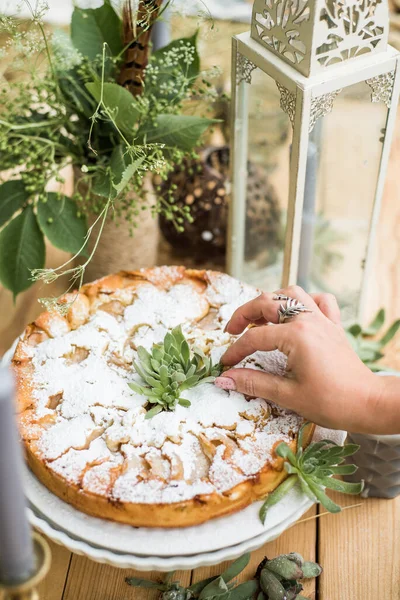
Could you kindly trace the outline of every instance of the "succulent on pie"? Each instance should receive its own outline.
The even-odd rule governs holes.
[[[175,403],[174,410],[164,410],[148,419],[149,395],[139,367],[143,359],[148,360],[154,346],[170,340],[171,332],[180,332],[190,351],[185,350],[185,360],[192,361],[198,351],[196,366],[203,377],[235,338],[223,330],[234,309],[259,294],[257,290],[221,273],[186,269],[182,267],[159,267],[152,269],[122,272],[85,285],[80,291],[66,316],[45,312],[27,327],[18,344],[13,360],[17,380],[19,423],[28,463],[40,481],[58,496],[88,514],[137,526],[170,527],[194,525],[238,510],[273,491],[287,475],[283,467],[283,459],[275,454],[276,445],[285,441],[294,452],[302,418],[259,398],[249,398],[237,392],[220,390],[209,381],[184,390],[185,406]],[[276,351],[255,353],[238,365],[284,373],[285,357]],[[305,434],[305,443],[309,441],[313,428],[310,424]]]

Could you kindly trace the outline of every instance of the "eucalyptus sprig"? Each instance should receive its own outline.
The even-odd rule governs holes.
[[[385,319],[385,311],[382,307],[377,313],[373,320],[368,326],[364,328],[359,324],[354,324],[346,328],[346,335],[350,343],[362,361],[374,372],[385,371],[394,371],[378,363],[384,356],[383,348],[394,338],[400,328],[400,319],[395,320],[389,327],[385,333],[379,340],[372,338],[380,334],[384,325]]]
[[[284,468],[290,474],[280,486],[269,495],[259,511],[260,519],[264,523],[268,509],[282,499],[295,484],[299,483],[302,490],[313,502],[320,503],[331,513],[341,512],[341,507],[332,501],[325,492],[326,487],[347,494],[360,494],[363,488],[363,482],[357,483],[349,483],[333,478],[332,475],[350,475],[356,472],[358,466],[351,464],[342,465],[344,459],[358,451],[359,446],[355,444],[348,444],[341,446],[330,440],[326,439],[309,444],[307,448],[303,450],[303,439],[304,429],[309,423],[305,423],[300,429],[298,439],[298,447],[296,455],[286,442],[280,442],[275,451],[278,456],[284,459]]]
[[[300,593],[304,589],[299,580],[317,577],[322,573],[322,568],[316,563],[305,561],[301,555],[295,552],[278,556],[270,560],[266,556],[261,562],[257,568],[254,578],[238,585],[233,581],[248,565],[250,558],[249,552],[232,563],[221,575],[205,579],[186,587],[181,586],[179,582],[172,580],[174,573],[168,573],[165,581],[161,583],[135,577],[125,579],[129,586],[156,589],[161,592],[160,600],[250,600],[254,599],[261,600],[306,600]]]
[[[147,195],[145,177],[152,173],[165,180],[176,165],[193,156],[202,135],[216,120],[193,112],[196,106],[202,114],[209,110],[216,93],[209,80],[214,74],[201,70],[197,34],[176,40],[152,53],[148,45],[149,61],[141,76],[143,89],[141,95],[134,95],[119,82],[123,67],[136,68],[130,57],[123,36],[129,11],[123,11],[122,19],[109,0],[104,0],[96,9],[74,6],[69,33],[61,31],[51,32],[43,22],[46,2],[23,0],[31,12],[30,22],[0,15],[0,32],[4,45],[0,50],[9,56],[0,91],[0,171],[10,173],[12,178],[4,183],[0,180],[0,282],[16,296],[38,280],[50,282],[66,274],[71,288],[81,283],[84,272],[100,240],[106,218],[122,218],[129,223],[133,233],[145,208],[162,214],[180,230],[190,217],[190,206],[181,207],[175,204],[173,188],[164,193],[159,186],[155,203]],[[46,239],[54,246],[72,255],[72,259],[56,269],[45,269]],[[48,191],[50,182],[64,183],[63,167],[73,167],[77,176],[72,197]],[[151,26],[155,4],[141,0],[143,19],[139,29],[146,30]],[[98,216],[97,228],[88,227],[85,216]],[[45,299],[45,303],[59,309],[66,306],[55,299]],[[130,47],[140,45],[133,27]],[[76,267],[75,257],[87,254],[87,260]],[[159,14],[169,5],[167,0]]]
[[[201,383],[212,382],[221,372],[220,364],[213,365],[211,360],[198,348],[191,349],[183,334],[180,325],[166,334],[162,343],[153,345],[151,353],[141,346],[137,349],[139,362],[133,362],[134,368],[143,381],[143,385],[133,382],[128,384],[132,390],[147,397],[150,404],[156,405],[147,412],[146,418],[150,418],[163,410],[172,410],[179,404],[186,407],[190,405],[190,401],[180,396],[183,392]]]

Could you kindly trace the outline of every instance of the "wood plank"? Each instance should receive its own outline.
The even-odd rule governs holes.
[[[52,556],[51,569],[50,573],[39,586],[38,589],[40,600],[62,600],[63,593],[65,586],[72,555],[67,549],[54,543],[46,538],[51,548]]]
[[[398,559],[400,555],[400,497],[394,500],[372,499],[364,500],[336,493],[330,496],[342,506],[348,506],[362,501],[362,507],[347,510],[339,514],[323,516],[319,520],[319,559],[324,571],[319,582],[321,600],[366,600],[387,599],[394,600],[399,597],[400,581],[400,563]]]
[[[125,578],[135,576],[162,582],[165,575],[155,572],[143,572],[127,569],[119,569],[104,564],[96,563],[84,557],[73,555],[67,583],[62,600],[119,600],[123,599],[148,600],[156,600],[159,596],[159,592],[153,590],[129,587],[125,582]],[[180,580],[182,585],[189,585],[192,571],[177,571],[174,576],[174,580]]]
[[[258,565],[265,556],[272,558],[283,553],[288,553],[293,551],[298,552],[307,560],[315,560],[316,554],[316,519],[314,519],[303,523],[299,522],[284,533],[277,539],[266,544],[252,553],[250,561],[248,565],[238,579],[240,581],[251,579],[253,577]],[[230,562],[225,562],[211,567],[202,567],[193,571],[193,576],[192,581],[196,582],[211,576],[220,574]],[[311,599],[315,598],[315,579],[304,583],[304,595]],[[304,519],[310,517],[316,514],[316,510],[314,506],[301,518]]]

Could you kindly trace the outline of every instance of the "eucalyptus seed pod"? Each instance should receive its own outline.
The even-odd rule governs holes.
[[[274,573],[285,579],[290,580],[295,580],[303,578],[303,572],[301,567],[294,561],[283,555],[284,556],[279,556],[271,560],[267,563],[265,568]]]
[[[285,589],[277,577],[271,572],[266,568],[264,568],[261,573],[260,580],[260,584],[263,591],[267,596],[269,600],[286,600],[287,597]]]
[[[312,561],[307,561],[302,564],[303,576],[305,578],[312,578],[317,577],[321,574],[323,570],[321,566],[317,563],[311,562]]]

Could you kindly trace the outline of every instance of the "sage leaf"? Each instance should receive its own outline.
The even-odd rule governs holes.
[[[204,600],[205,598],[209,598],[215,596],[220,596],[225,593],[229,591],[229,590],[222,576],[220,576],[212,580],[208,585],[204,587],[199,596],[199,600]]]
[[[91,61],[95,61],[96,57],[102,54],[103,44],[107,43],[113,56],[117,56],[122,50],[122,26],[121,21],[108,0],[105,0],[101,7],[94,9],[83,9],[76,7],[73,12],[71,22],[71,38],[75,48]]]
[[[193,584],[188,587],[188,589],[192,592],[194,596],[198,596],[205,587],[217,577],[213,576],[200,581]]]
[[[45,236],[55,247],[70,253],[76,254],[82,250],[87,232],[87,225],[85,217],[78,215],[78,209],[76,203],[66,196],[61,196],[52,192],[48,192],[46,202],[40,201],[37,205],[37,217],[40,228]]]
[[[259,589],[259,585],[258,581],[254,580],[249,580],[234,587],[230,592],[229,600],[250,600]]]
[[[147,124],[140,128],[138,132],[138,138],[146,143],[156,143],[163,144],[168,147],[173,147],[185,151],[191,151],[196,145],[200,137],[211,124],[218,122],[218,120],[194,116],[166,114],[157,116],[155,124]]]
[[[27,201],[29,196],[26,191],[22,180],[10,180],[0,185],[0,227],[7,223],[18,210],[20,210]]]
[[[124,134],[126,134],[131,141],[134,135],[134,128],[140,115],[140,111],[131,93],[123,87],[115,83],[107,82],[103,84],[103,95],[102,100],[108,116]],[[90,92],[97,102],[100,102],[102,85],[100,80],[86,83],[86,89]]]
[[[248,564],[250,559],[250,553],[247,553],[242,556],[234,561],[221,575],[225,582],[227,583],[239,575],[245,568]]]
[[[45,261],[45,247],[43,234],[38,225],[32,206],[27,206],[21,213],[13,219],[4,227],[0,233],[0,281],[5,287],[13,292],[14,298],[22,291],[26,289],[32,285],[31,270],[43,268]]]

